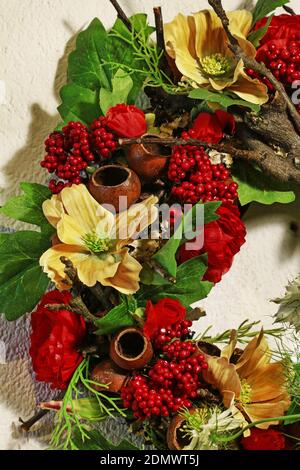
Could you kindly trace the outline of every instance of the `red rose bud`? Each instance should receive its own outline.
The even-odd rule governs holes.
[[[267,450],[271,451],[276,450],[283,450],[285,447],[285,439],[283,435],[278,431],[273,429],[269,429],[265,430],[257,428],[251,428],[251,435],[247,437],[243,437],[241,440],[242,447],[246,450]]]
[[[267,32],[261,40],[259,45],[263,45],[271,40],[284,39],[293,40],[300,39],[300,15],[281,14],[273,17],[269,26]],[[265,17],[256,23],[254,30],[260,29],[265,26],[269,18]]]
[[[162,328],[166,328],[180,321],[184,320],[186,314],[186,310],[184,306],[178,301],[170,298],[166,298],[158,301],[155,305],[150,301],[147,302],[145,314],[146,314],[146,319],[143,330],[144,334],[150,338],[150,339],[154,337],[157,332]]]
[[[203,246],[199,246],[199,250],[190,250],[186,249],[186,244],[182,245],[179,251],[179,262],[182,263],[190,259],[203,253],[208,253],[208,268],[203,279],[215,283],[219,282],[224,274],[228,272],[233,262],[234,255],[239,252],[241,247],[245,241],[246,230],[243,222],[240,218],[239,210],[236,206],[230,203],[224,203],[215,211],[219,215],[219,219],[209,223],[204,226],[204,242]]]
[[[48,304],[68,304],[71,299],[71,293],[61,293],[57,289],[44,295],[36,310],[31,316],[31,325],[32,327],[30,353],[34,372],[38,381],[42,381],[50,383],[52,389],[65,389],[74,372],[83,359],[82,354],[77,351],[77,347],[84,339],[86,332],[86,327],[84,319],[79,315],[68,310],[52,311],[45,306]]]
[[[147,132],[147,126],[144,112],[135,106],[133,105],[119,104],[109,109],[106,115],[106,124],[109,129],[114,132],[120,137],[125,138],[136,138],[141,136]]]
[[[206,113],[200,113],[194,122],[192,127],[189,132],[190,137],[201,140],[205,142],[214,143],[219,143],[222,139],[224,137],[224,133],[233,134],[235,131],[235,121],[233,116],[225,111],[221,110],[217,110],[214,114]]]

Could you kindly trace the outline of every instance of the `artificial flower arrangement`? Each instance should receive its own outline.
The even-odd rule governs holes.
[[[155,28],[150,26],[144,13],[128,18],[117,1],[111,0],[119,17],[108,32],[97,18],[78,36],[76,48],[69,56],[68,83],[62,88],[59,112],[62,120],[45,141],[45,156],[41,164],[52,176],[47,186],[34,183],[21,183],[23,194],[10,199],[1,209],[1,214],[38,226],[40,230],[0,234],[0,306],[9,321],[33,311],[30,353],[37,380],[47,382],[57,391],[53,399],[41,404],[42,413],[22,425],[27,431],[47,410],[56,413],[51,446],[64,449],[139,449],[149,445],[157,449],[221,450],[226,449],[268,450],[295,449],[299,440],[300,368],[288,348],[270,349],[267,337],[271,335],[281,342],[285,328],[252,331],[256,324],[243,322],[237,330],[226,331],[212,338],[207,331],[195,336],[191,324],[205,313],[191,305],[205,297],[231,267],[234,256],[245,242],[246,230],[240,214],[252,200],[264,204],[293,202],[295,196],[288,183],[300,181],[298,149],[300,124],[299,108],[290,99],[294,82],[300,78],[300,19],[286,6],[288,0],[258,0],[253,12],[242,10],[225,13],[219,0],[210,0],[211,9],[185,16],[180,14],[164,25],[160,7],[154,9]],[[277,319],[298,329],[299,284],[297,279],[282,300]],[[103,435],[100,424],[109,419],[124,420],[136,439],[110,440]],[[285,6],[286,15],[273,16],[276,6]]]

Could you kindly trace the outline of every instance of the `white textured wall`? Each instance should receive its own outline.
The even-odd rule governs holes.
[[[45,137],[54,127],[57,121],[58,90],[66,79],[66,60],[68,52],[74,47],[77,32],[88,24],[93,17],[99,16],[106,26],[111,26],[115,18],[115,12],[108,0],[0,0],[0,171],[1,199],[5,200],[8,196],[17,192],[20,180],[43,181],[45,175],[37,164],[43,155],[43,142]],[[254,204],[246,216],[248,232],[247,243],[235,260],[233,268],[202,304],[206,308],[207,316],[197,327],[201,328],[213,323],[216,331],[235,326],[245,318],[260,319],[268,326],[272,323],[271,315],[277,310],[268,300],[281,294],[287,279],[297,274],[300,270],[299,256],[300,252],[300,238],[289,230],[290,221],[300,221],[299,206],[298,202],[288,206],[262,207]],[[0,325],[0,333],[10,346],[8,354],[9,364],[0,366],[0,448],[18,448],[24,445],[28,448],[37,448],[33,441],[25,443],[11,437],[11,423],[20,414],[29,416],[33,410],[37,387],[32,383],[27,357],[26,332],[29,326],[25,320],[17,325]],[[207,7],[207,2],[202,0],[119,0],[129,15],[142,10],[151,14],[152,7],[160,4],[163,8],[165,20],[170,20],[179,10],[186,13]],[[230,10],[244,3],[237,0],[226,0],[223,5]],[[291,6],[300,12],[299,0],[293,0]],[[5,102],[1,101],[4,83],[6,90]],[[45,395],[45,389],[40,394]]]

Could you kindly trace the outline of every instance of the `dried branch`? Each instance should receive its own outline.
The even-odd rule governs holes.
[[[29,419],[25,421],[21,418],[19,418],[19,422],[21,423],[20,428],[22,430],[26,432],[29,432],[32,426],[46,415],[50,410],[46,409],[43,409],[39,411],[33,416]]]
[[[283,9],[288,13],[291,15],[296,16],[296,12],[290,7],[286,5],[283,5]]]
[[[229,30],[229,20],[224,9],[222,5],[221,0],[208,0],[208,2],[217,14],[221,21],[227,36],[230,44],[229,47],[235,55],[238,60],[241,59],[243,60],[245,67],[252,69],[261,75],[266,77],[277,91],[280,93],[284,100],[287,109],[291,117],[298,132],[300,132],[300,116],[297,111],[294,105],[287,94],[285,90],[283,85],[277,80],[269,69],[262,63],[257,62],[256,60],[251,58],[246,55],[239,45],[238,40],[233,36]]]
[[[161,7],[154,7],[153,9],[155,20],[156,31],[157,41],[157,46],[159,50],[164,50],[165,48],[164,34],[163,25],[162,11]]]
[[[50,310],[54,311],[67,310],[83,316],[87,321],[93,323],[96,319],[97,321],[97,317],[92,314],[88,309],[80,296],[77,296],[70,300],[69,304],[47,304],[46,307]]]
[[[117,12],[118,16],[118,17],[126,26],[129,30],[130,31],[132,31],[132,25],[129,19],[119,4],[117,0],[110,0],[110,2],[113,6]]]

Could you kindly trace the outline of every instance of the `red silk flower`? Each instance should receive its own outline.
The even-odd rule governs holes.
[[[277,430],[271,429],[266,430],[257,428],[251,428],[251,435],[247,437],[243,437],[241,440],[242,447],[246,450],[267,450],[271,451],[276,450],[283,450],[285,447],[285,438],[282,433]]]
[[[147,132],[147,126],[144,112],[135,106],[133,105],[119,104],[109,109],[106,115],[106,124],[109,129],[114,132],[120,137],[125,138],[136,138],[141,136]]]
[[[259,45],[263,45],[270,41],[281,39],[289,40],[300,39],[300,15],[281,14],[273,17],[269,26],[267,32],[261,40]],[[269,18],[265,17],[256,23],[255,30],[259,29],[265,26]]]
[[[157,332],[160,328],[166,328],[176,323],[185,319],[186,314],[186,310],[184,306],[178,301],[174,299],[170,298],[166,298],[158,301],[155,305],[150,301],[147,302],[145,314],[146,314],[146,320],[143,328],[144,334],[151,339]]]
[[[32,360],[33,369],[36,375],[37,380],[50,383],[52,389],[65,389],[75,370],[83,359],[82,354],[77,351],[77,346],[83,341],[86,331],[86,326],[83,317],[68,310],[52,311],[45,306],[48,304],[68,304],[71,299],[71,294],[68,292],[61,292],[54,290],[44,295],[36,310],[31,316],[31,323],[32,327],[30,353]]]
[[[189,132],[189,133],[192,138],[201,140],[210,143],[219,143],[222,139],[224,137],[224,133],[233,134],[235,130],[235,121],[233,116],[225,111],[221,110],[217,110],[214,114],[206,113],[200,113],[195,120],[192,127]]]
[[[190,250],[186,249],[186,244],[182,245],[179,251],[178,260],[182,263],[194,257],[204,253],[208,253],[208,268],[203,279],[215,283],[219,282],[224,274],[228,272],[233,262],[234,255],[239,252],[241,247],[245,241],[246,230],[243,222],[240,218],[239,210],[236,206],[230,203],[223,203],[216,211],[220,218],[209,223],[204,226],[204,244],[197,250]]]

